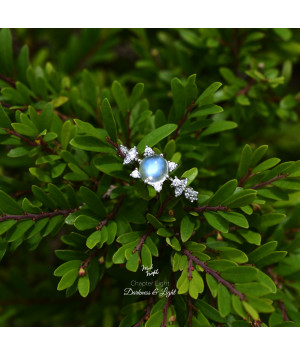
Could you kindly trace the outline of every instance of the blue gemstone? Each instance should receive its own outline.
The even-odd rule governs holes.
[[[140,164],[139,172],[140,172],[141,177],[145,182],[146,178],[148,183],[157,183],[163,181],[168,174],[168,164],[166,160],[162,157],[158,155],[155,155],[144,158]]]

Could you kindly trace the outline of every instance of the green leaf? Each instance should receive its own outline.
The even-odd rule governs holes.
[[[214,298],[216,298],[218,291],[218,283],[214,277],[209,274],[206,274],[206,281],[211,293]]]
[[[275,250],[278,244],[278,242],[276,241],[271,241],[257,248],[248,255],[249,261],[251,263],[255,263],[257,262],[268,255]]]
[[[257,280],[262,284],[270,289],[270,293],[276,293],[277,289],[277,288],[273,280],[266,274],[259,270],[257,270]]]
[[[78,136],[73,138],[70,142],[70,143],[73,147],[81,149],[87,151],[97,152],[106,153],[114,153],[114,150],[110,147],[109,147],[97,138],[92,136],[84,135],[80,136]]]
[[[231,298],[230,294],[228,290],[224,285],[220,283],[218,286],[218,301],[217,299],[218,305],[218,309],[220,313],[221,317],[225,317],[230,313],[231,309]]]
[[[247,319],[247,314],[246,314],[242,304],[242,302],[238,296],[233,294],[232,293],[231,299],[232,297],[232,306],[234,310],[238,315],[244,319]]]
[[[7,220],[0,223],[0,236],[6,232],[13,226],[17,223],[17,220]]]
[[[249,169],[252,157],[252,150],[251,148],[247,143],[244,147],[242,152],[238,170],[238,178],[244,177]]]
[[[77,269],[78,272],[81,264],[81,260],[71,260],[62,264],[58,267],[56,268],[54,272],[54,276],[60,277],[67,273],[68,271],[76,269]]]
[[[66,149],[69,143],[72,131],[73,125],[72,127],[71,121],[67,120],[69,121],[65,121],[62,127],[61,132],[61,143],[62,149]]]
[[[105,217],[107,212],[107,211],[99,196],[95,193],[89,189],[83,186],[80,188],[80,192],[83,198],[84,203],[86,203],[89,209],[95,214],[100,217]]]
[[[218,323],[225,323],[226,321],[226,319],[220,315],[219,311],[213,307],[202,300],[199,300],[195,301],[195,306],[199,309],[200,309],[203,314],[209,319],[214,321]]]
[[[12,123],[11,125],[14,129],[17,132],[22,135],[33,137],[35,137],[38,133],[37,129],[34,129],[33,127],[26,124],[20,123]]]
[[[270,299],[260,298],[249,296],[248,295],[247,300],[252,307],[259,312],[266,313],[271,313],[274,311],[274,307],[271,305],[272,301]]]
[[[133,253],[132,253],[130,257],[126,263],[126,267],[129,271],[136,272],[138,268],[139,264],[139,256],[137,252]]]
[[[94,228],[99,224],[99,221],[93,218],[86,215],[79,215],[75,220],[74,224],[77,229],[81,231],[82,231]]]
[[[125,252],[128,247],[126,246],[128,245],[123,245],[125,246],[120,247],[114,254],[112,259],[114,264],[120,264],[125,263],[126,259],[125,258]]]
[[[153,256],[158,257],[159,253],[157,247],[150,236],[146,239],[146,244],[149,248],[151,253]]]
[[[194,230],[194,227],[195,225],[188,215],[184,216],[181,222],[180,229],[181,240],[184,242],[185,242],[191,237]]]
[[[266,286],[262,284],[254,282],[252,283],[236,283],[235,286],[236,289],[246,295],[255,296],[259,297],[270,293],[270,289]]]
[[[69,99],[69,98],[65,96],[60,96],[55,98],[51,101],[53,108],[57,108],[63,105],[70,100]],[[66,122],[68,122],[67,120]]]
[[[196,285],[198,293],[203,293],[204,289],[204,282],[201,275],[195,270],[193,270],[192,273],[192,282]]]
[[[87,238],[86,245],[89,249],[93,249],[101,240],[101,232],[102,231],[98,230],[94,232]]]
[[[145,327],[160,327],[163,321],[163,314],[162,310],[160,310],[158,311],[150,316],[150,317],[147,321],[145,325]]]
[[[213,196],[209,199],[208,203],[211,207],[212,206],[218,205],[222,203],[234,193],[237,187],[238,182],[236,181],[238,180],[234,179],[227,182],[219,188]]]
[[[70,207],[64,195],[60,190],[58,187],[53,184],[48,184],[48,188],[50,197],[53,199],[60,208],[68,208]]]
[[[255,167],[255,166],[262,158],[265,154],[268,149],[268,147],[267,145],[263,145],[259,147],[253,152],[251,161],[250,166],[251,167]]]
[[[204,212],[203,214],[208,223],[214,228],[221,232],[226,233],[228,232],[229,227],[228,222],[215,212]]]
[[[273,28],[273,31],[280,37],[281,37],[282,40],[287,41],[291,39],[293,34],[291,30],[287,28]]]
[[[248,228],[249,226],[248,222],[244,215],[241,214],[236,212],[230,212],[218,211],[218,214],[228,221],[236,225],[244,228]]]
[[[56,208],[56,204],[55,203],[40,187],[33,185],[32,187],[32,191],[35,197],[47,207],[52,208],[50,209],[54,209]]]
[[[300,190],[300,183],[299,179],[294,179],[290,178],[288,179],[287,179],[275,181],[272,184],[278,187],[285,189],[296,190]]]
[[[193,299],[197,299],[198,297],[198,293],[199,295],[197,285],[194,279],[193,279],[189,281],[189,294]]]
[[[243,106],[249,106],[251,104],[249,98],[245,95],[241,94],[243,95],[238,95],[236,99],[239,104]]]
[[[150,147],[152,147],[176,130],[177,126],[178,125],[172,124],[166,124],[152,131],[145,136],[143,138],[137,146],[138,151],[143,153],[146,145]]]
[[[25,44],[21,49],[19,53],[19,55],[17,59],[17,66],[18,78],[21,82],[26,83],[27,83],[26,72],[29,65],[29,50],[27,45]]]
[[[175,237],[172,238],[172,240],[168,237],[167,236],[166,241],[171,247],[177,251],[180,251],[181,249],[180,243],[179,242],[177,238]]]
[[[143,93],[144,89],[144,84],[142,83],[137,83],[134,87],[131,94],[129,101],[129,106],[131,110],[132,110],[135,105],[140,98]]]
[[[106,143],[105,139],[107,135],[107,134],[106,130],[102,129],[95,128],[94,126],[87,122],[82,121],[78,119],[74,119],[75,122],[79,129],[80,130],[84,133],[90,136],[96,137],[97,138],[101,141]]]
[[[23,210],[18,204],[15,200],[6,193],[4,191],[0,190],[0,209],[3,213],[8,214],[23,214]]]
[[[237,127],[238,126],[235,122],[229,121],[216,121],[218,122],[213,122],[208,128],[201,133],[201,135],[202,137],[225,131],[233,129]]]
[[[115,142],[117,142],[117,128],[114,116],[109,102],[107,98],[105,98],[102,103],[101,108],[102,117],[105,129],[106,129],[111,139]]]
[[[110,221],[107,226],[107,231],[108,235],[106,243],[108,244],[106,245],[111,245],[113,243],[116,236],[117,230],[117,225],[115,221]]]
[[[9,117],[4,110],[1,104],[0,105],[0,127],[3,128],[10,128],[11,126],[11,119],[10,121]]]
[[[0,32],[0,57],[1,71],[3,74],[12,75],[13,73],[13,57],[12,42],[12,38],[11,33],[9,29],[3,28]]]
[[[259,320],[259,316],[257,312],[250,304],[245,301],[242,301],[242,303],[247,313],[255,320]]]
[[[133,231],[121,235],[117,238],[117,242],[121,243],[122,244],[126,244],[130,242],[135,241],[140,238],[143,234],[143,232],[139,231]]]
[[[222,83],[218,82],[214,82],[207,88],[204,91],[198,98],[195,103],[196,105],[200,104],[200,106],[202,102],[210,96],[214,94],[222,85]]]
[[[64,274],[59,283],[57,287],[57,290],[60,291],[68,288],[71,287],[76,280],[78,276],[78,269],[76,268],[71,270],[70,270],[65,274]]]
[[[260,245],[261,243],[261,235],[259,233],[251,231],[252,230],[247,230],[239,229],[238,231],[243,238],[245,238],[246,241],[251,244]]]
[[[116,101],[121,113],[125,116],[127,111],[129,108],[128,104],[128,100],[125,92],[123,88],[119,82],[115,80],[112,85],[112,93]]]
[[[188,273],[186,268],[181,274],[181,275],[177,281],[176,286],[178,290],[178,294],[184,294],[189,290],[189,286]]]
[[[150,224],[157,229],[159,229],[163,227],[164,226],[156,217],[151,214],[147,213],[146,216],[147,219]]]
[[[90,289],[90,281],[88,275],[86,274],[85,276],[81,277],[79,277],[78,284],[78,290],[81,296],[85,298],[89,293]]]
[[[256,191],[249,189],[243,189],[245,190],[240,190],[234,194],[229,198],[225,201],[224,200],[223,205],[227,206],[230,208],[236,208],[243,207],[252,203],[256,197]]]
[[[35,177],[41,181],[47,183],[52,182],[52,180],[49,174],[45,171],[36,167],[31,167],[30,169],[29,167],[29,172]]]
[[[245,263],[249,260],[248,259],[247,255],[243,252],[237,249],[230,247],[217,247],[219,248],[214,248],[218,251],[219,251],[222,258],[231,260],[238,263]]]
[[[185,92],[184,87],[181,81],[177,78],[173,78],[171,81],[171,88],[173,96],[173,101],[175,109],[177,119],[183,118],[185,112],[186,106]]]
[[[278,164],[281,160],[278,158],[271,158],[269,159],[264,161],[257,166],[253,169],[252,173],[262,172],[273,167]]]
[[[142,265],[149,268],[152,266],[152,256],[149,248],[145,243],[142,247],[141,252],[141,257]]]
[[[284,258],[287,254],[287,251],[276,251],[271,253],[263,259],[258,261],[257,264],[258,267],[261,268],[265,266],[271,265],[278,262]]]
[[[196,78],[196,74],[193,74],[189,76],[186,82],[184,90],[185,90],[186,106],[190,105],[196,98],[197,96],[197,91]]]
[[[221,276],[226,280],[230,281],[231,282],[236,282],[243,283],[250,282],[256,279],[257,275],[257,271],[256,268],[248,266],[234,266],[236,267],[231,267],[221,272]]]
[[[211,104],[207,105],[205,105],[195,110],[191,113],[189,117],[192,118],[198,118],[198,117],[210,115],[219,113],[223,111],[223,108],[217,105]],[[206,126],[208,126],[209,122],[208,123]]]
[[[190,185],[194,180],[197,176],[198,174],[198,170],[195,166],[194,168],[189,169],[191,170],[186,171],[182,174],[182,178],[186,178],[188,179],[187,184],[188,185]]]
[[[262,228],[266,228],[272,226],[277,225],[281,222],[286,218],[286,216],[285,214],[277,213],[271,213],[269,214],[265,214],[261,217],[260,226]]]

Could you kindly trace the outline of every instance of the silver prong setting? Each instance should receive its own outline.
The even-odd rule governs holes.
[[[165,160],[167,165],[165,175],[158,181],[154,182],[152,177],[142,178],[140,171],[143,160],[139,158],[139,154],[136,147],[130,149],[120,144],[120,150],[125,156],[123,163],[125,165],[137,162],[139,166],[134,169],[131,173],[130,176],[135,179],[143,179],[144,183],[150,185],[154,188],[157,193],[161,192],[165,180],[171,181],[171,187],[175,188],[174,193],[175,197],[178,197],[182,195],[187,199],[192,202],[197,201],[198,197],[198,192],[191,188],[187,186],[188,182],[188,178],[179,179],[176,175],[174,178],[170,177],[168,173],[173,172],[178,166],[178,164],[174,162]],[[143,155],[145,160],[152,156],[164,158],[163,154],[156,155],[151,147],[146,146]]]

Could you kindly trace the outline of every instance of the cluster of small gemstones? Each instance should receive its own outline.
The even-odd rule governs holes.
[[[175,188],[175,198],[183,194],[186,198],[192,202],[197,200],[198,192],[187,186],[188,179],[178,179],[175,175],[174,179],[169,177],[169,173],[175,170],[178,166],[175,162],[167,161],[163,156],[163,154],[157,155],[150,147],[146,146],[143,155],[145,159],[140,159],[138,152],[136,147],[129,149],[121,144],[120,149],[125,156],[123,163],[125,165],[137,162],[139,163],[139,167],[134,169],[130,175],[132,177],[136,179],[142,179],[147,184],[152,185],[157,192],[162,191],[163,182],[168,179],[171,181],[171,186]]]

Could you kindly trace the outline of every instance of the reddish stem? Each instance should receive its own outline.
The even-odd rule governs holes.
[[[117,152],[117,153],[121,158],[125,158],[126,156],[121,150],[119,145],[118,144],[118,143],[113,142],[107,135],[106,140],[106,141],[112,145],[112,146],[116,148]]]
[[[214,207],[211,207],[207,205],[204,206],[192,207],[185,206],[184,209],[184,210],[189,211],[201,212],[206,211],[226,211],[230,209],[226,206],[219,205]]]
[[[150,315],[151,311],[151,306],[152,306],[154,302],[154,298],[153,295],[151,295],[148,301],[146,309],[146,313],[145,314],[138,323],[135,324],[134,327],[138,327],[145,321],[147,321]]]
[[[183,119],[180,121],[179,122],[177,127],[173,135],[172,139],[174,140],[178,137],[179,131],[188,118],[188,115],[190,112],[194,107],[194,102],[193,102],[186,108],[185,113]]]
[[[255,190],[262,187],[270,184],[280,179],[285,178],[290,174],[288,173],[284,174],[280,174],[269,180],[268,181],[259,183],[250,188],[251,189]]]
[[[8,220],[18,220],[31,219],[35,221],[45,218],[50,218],[57,215],[61,215],[66,216],[75,211],[79,210],[79,208],[75,208],[71,209],[56,210],[53,212],[44,212],[37,214],[29,213],[25,213],[22,215],[4,215],[0,218],[0,222]]]
[[[16,84],[15,81],[7,77],[2,75],[1,73],[0,75],[0,79],[5,82],[12,86],[14,88],[16,88]]]
[[[191,260],[202,267],[205,271],[207,273],[213,276],[218,282],[222,284],[226,287],[234,294],[238,296],[242,300],[246,300],[244,294],[235,289],[233,284],[230,283],[221,277],[218,272],[212,269],[205,263],[201,261],[196,257],[188,250],[187,249],[183,249],[183,254],[184,254]]]
[[[146,232],[140,239],[139,243],[138,244],[135,248],[132,253],[134,253],[138,251],[140,251],[148,236],[154,231],[154,227],[151,225],[149,229]],[[163,213],[165,209],[168,204],[172,199],[172,198],[171,194],[163,203],[158,211],[156,215],[156,218],[159,218]]]

